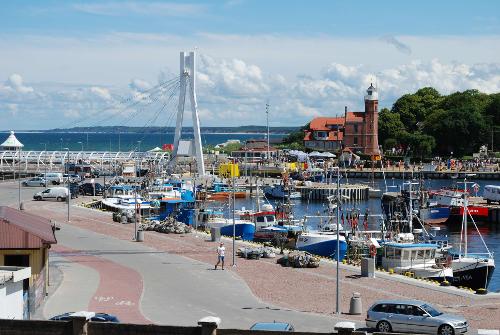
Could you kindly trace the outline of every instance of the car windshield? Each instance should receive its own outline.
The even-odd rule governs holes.
[[[423,304],[425,305],[421,305],[420,308],[422,308],[422,309],[433,317],[438,316],[444,313],[440,312],[433,307],[427,304]]]

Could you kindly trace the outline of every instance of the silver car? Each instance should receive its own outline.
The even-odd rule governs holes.
[[[47,183],[47,182],[44,178],[38,177],[34,177],[30,179],[22,182],[23,186],[41,186],[46,187]]]
[[[370,328],[375,328],[380,332],[405,332],[422,333],[444,335],[453,335],[467,332],[468,328],[468,323],[463,317],[440,312],[427,303],[416,300],[381,300],[372,305],[367,312],[366,325]]]

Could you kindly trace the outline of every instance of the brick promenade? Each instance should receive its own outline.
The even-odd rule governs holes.
[[[323,263],[318,269],[300,269],[284,268],[277,264],[275,259],[248,260],[237,258],[237,267],[231,267],[232,253],[231,243],[228,239],[226,243],[226,271],[232,271],[244,280],[255,295],[263,301],[295,310],[325,314],[335,313],[335,286],[336,272],[334,263]],[[342,269],[341,278],[341,313],[348,313],[350,297],[354,291],[361,294],[364,310],[370,306],[376,299],[397,298],[419,299],[432,303],[445,312],[458,313],[467,318],[473,328],[500,328],[500,298],[498,294],[488,297],[469,295],[464,296],[457,294],[444,292],[436,285],[424,284],[420,287],[396,280],[379,278],[373,279],[359,277],[359,269]],[[145,245],[160,251],[176,254],[207,263],[212,264],[216,261],[215,243],[208,241],[208,236],[203,233],[194,233],[187,235],[167,235],[154,232],[145,232]],[[111,214],[82,208],[72,207],[71,225],[120,239],[130,241],[133,234],[133,225],[124,225],[112,222]],[[65,211],[58,204],[46,202],[42,205],[28,206],[28,210],[42,216],[65,222]],[[365,314],[359,316],[346,315],[347,319],[364,320]]]

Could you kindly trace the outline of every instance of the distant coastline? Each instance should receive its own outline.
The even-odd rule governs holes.
[[[115,134],[119,133],[124,134],[174,134],[176,128],[172,127],[133,127],[111,126],[103,126],[101,127],[86,127],[64,128],[60,128],[44,130],[20,130],[16,133],[68,133],[79,134],[83,133],[94,134]],[[236,127],[201,127],[201,133],[219,135],[260,135],[267,134],[267,126],[238,126]],[[292,132],[297,131],[300,127],[269,127],[269,133],[273,135],[287,135]],[[183,127],[182,133],[186,134],[193,133],[192,128],[190,127]],[[3,130],[2,133],[8,133],[10,130]]]

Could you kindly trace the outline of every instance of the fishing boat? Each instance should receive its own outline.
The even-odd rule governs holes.
[[[464,188],[462,205],[462,216],[461,237],[458,251],[451,250],[444,254],[450,260],[454,275],[451,282],[455,286],[461,286],[468,287],[472,289],[487,289],[495,268],[495,264],[493,255],[489,250],[475,222],[468,205],[467,178],[464,179]],[[468,217],[470,217],[478,235],[485,249],[486,253],[469,253],[468,236]]]
[[[299,199],[301,198],[301,194],[297,191],[293,191],[290,186],[286,187],[285,185],[281,184],[276,184],[272,185],[268,185],[263,187],[263,191],[266,197],[270,198],[281,199]]]
[[[436,259],[436,244],[426,243],[409,243],[387,242],[382,245],[383,250],[381,264],[383,268],[387,271],[393,270],[395,273],[406,274],[419,278],[425,278],[433,280],[442,281],[446,280],[451,281],[453,277],[453,272],[450,263],[442,262]]]
[[[463,207],[464,197],[469,193],[467,189],[462,190],[458,189],[442,188],[441,190],[428,191],[429,197],[427,207],[420,210],[420,216],[423,221],[428,224],[437,224],[449,221],[461,221],[463,214]],[[488,209],[485,207],[472,205],[474,206],[468,206],[470,214],[476,219],[483,219],[488,217]]]
[[[224,200],[234,196],[236,198],[246,198],[246,190],[240,188],[236,188],[233,193],[233,189],[228,185],[224,183],[218,182],[214,182],[212,189],[207,192],[207,199],[214,200]]]
[[[309,218],[320,218],[321,220],[326,219],[327,222],[323,221],[318,225],[318,231],[310,231],[306,230],[299,235],[295,247],[297,250],[304,251],[317,255],[337,259],[337,244],[339,248],[339,260],[342,261],[347,253],[347,242],[343,232],[340,233],[343,229],[341,225],[337,226],[337,224],[331,222],[334,217],[330,216],[326,217],[322,216],[304,216],[303,228],[307,227],[306,223]],[[337,229],[339,229],[339,234],[337,234]],[[339,235],[338,240],[337,235]]]

